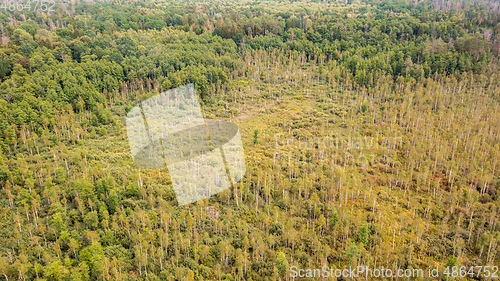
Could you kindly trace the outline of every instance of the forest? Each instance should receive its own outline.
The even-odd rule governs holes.
[[[75,0],[56,3],[55,12],[0,10],[0,280],[289,280],[291,268],[344,268],[362,266],[408,269],[440,268],[439,280],[497,280],[495,276],[476,273],[460,277],[444,276],[445,268],[497,267],[500,263],[500,2],[484,0],[326,0],[232,0],[200,1],[163,0],[97,1]],[[230,121],[239,126],[245,153],[246,175],[231,188],[206,199],[179,207],[167,168],[141,168],[134,164],[127,139],[126,115],[134,106],[155,95],[193,82],[206,119]]]

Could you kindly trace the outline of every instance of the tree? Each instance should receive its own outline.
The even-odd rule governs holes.
[[[352,263],[357,260],[361,252],[360,250],[355,243],[351,241],[348,245],[344,251],[344,254],[347,259],[348,263]]]
[[[363,224],[360,229],[358,239],[359,242],[366,246],[368,244],[371,230],[370,229],[370,225],[368,224]]]
[[[82,262],[79,267],[84,271],[87,267],[90,268],[90,275],[96,276],[100,271],[102,263],[104,252],[102,247],[100,243],[96,241],[91,243],[93,244],[82,249],[80,253],[80,258]]]
[[[334,226],[335,226],[338,221],[338,214],[336,209],[334,207],[331,211],[331,225]]]
[[[48,279],[49,280],[61,280],[63,275],[69,274],[69,272],[60,260],[55,260],[47,266],[44,272],[44,274]]]
[[[6,78],[5,77],[9,76],[12,70],[12,64],[8,57],[5,53],[1,52],[0,53],[0,81],[1,81]]]
[[[361,107],[361,111],[364,113],[366,112],[369,106],[368,100],[365,98]]]
[[[113,214],[119,206],[120,198],[120,197],[116,191],[114,190],[112,190],[109,195],[108,200],[108,209],[111,214]]]
[[[77,180],[73,180],[71,184],[74,191],[75,189],[76,193],[76,196],[82,200],[83,202],[87,202],[89,198],[93,198],[95,193],[94,188],[94,187],[88,180],[82,179],[75,179]]]
[[[99,129],[99,133],[102,137],[103,136],[107,135],[107,131],[105,127],[104,126],[100,126],[102,127]]]
[[[4,276],[6,280],[10,280],[8,278],[7,272],[8,274],[10,266],[9,264],[5,257],[1,256],[0,257],[0,273]]]
[[[126,36],[124,36],[116,41],[118,50],[119,50],[124,57],[129,56],[136,56],[138,53],[138,49],[137,45],[130,37]]]
[[[97,211],[93,211],[87,213],[84,218],[84,222],[87,227],[92,229],[96,229],[98,225],[99,221],[97,213]]]
[[[278,270],[280,276],[285,276],[288,268],[288,262],[284,253],[282,252],[278,252],[276,260],[276,266]]]

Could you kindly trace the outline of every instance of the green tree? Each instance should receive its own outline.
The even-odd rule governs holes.
[[[366,112],[369,106],[369,103],[367,99],[365,98],[361,107],[361,111],[364,113]]]
[[[78,196],[83,202],[87,202],[89,198],[93,198],[95,194],[94,187],[88,180],[84,179],[77,179],[72,181],[71,185],[73,190],[76,191],[76,196]]]
[[[367,245],[369,241],[371,231],[370,226],[369,224],[363,224],[360,228],[358,237],[358,241],[364,245]]]
[[[336,209],[334,207],[331,212],[331,225],[334,226],[337,224],[338,220],[338,214]]]
[[[108,209],[111,214],[113,214],[119,206],[120,201],[120,197],[118,193],[114,190],[112,190],[109,195],[108,200]]]
[[[84,218],[84,222],[87,227],[92,229],[96,229],[98,225],[99,221],[97,211],[93,211],[87,213]]]
[[[68,269],[64,266],[60,260],[56,260],[52,262],[45,268],[44,275],[49,280],[61,280],[64,275],[69,274],[69,273]]]
[[[278,252],[276,260],[276,266],[279,272],[280,276],[285,276],[287,268],[288,268],[288,262],[284,253],[282,252]]]
[[[344,254],[347,259],[349,263],[351,263],[357,260],[361,253],[361,251],[354,242],[351,241],[345,249],[344,252]]]
[[[105,127],[104,126],[100,126],[102,127],[99,129],[99,133],[102,137],[103,136],[107,135],[107,131]]]

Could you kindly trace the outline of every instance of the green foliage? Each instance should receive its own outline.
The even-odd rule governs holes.
[[[65,275],[69,274],[69,272],[59,260],[56,260],[49,264],[49,265],[45,270],[44,274],[47,278],[47,280],[61,280]]]
[[[102,136],[103,136],[107,135],[107,131],[105,127],[102,126],[99,130],[99,134]]]
[[[108,209],[111,214],[112,214],[116,211],[119,206],[120,201],[120,197],[118,193],[114,190],[112,190],[109,195],[108,200]]]
[[[361,251],[354,242],[351,241],[346,248],[344,252],[345,255],[347,259],[348,263],[352,263],[358,259],[361,253]]]
[[[83,202],[87,202],[88,200],[93,198],[95,194],[95,189],[94,187],[88,180],[84,179],[78,179],[71,181],[72,190],[76,191],[77,195]]]
[[[140,188],[137,182],[131,182],[126,188],[126,196],[129,197],[135,197],[139,195],[140,193]]]
[[[366,99],[365,98],[361,107],[361,111],[364,113],[366,112],[369,106],[368,100]]]
[[[90,280],[90,271],[88,265],[83,261],[76,267],[75,267],[72,269],[70,274],[72,279],[70,280],[79,281],[86,281]]]
[[[85,216],[83,221],[86,227],[90,228],[91,229],[96,229],[98,225],[99,221],[97,212],[95,211],[91,211],[93,212],[88,212]]]
[[[465,264],[498,265],[500,179],[498,165],[498,83],[499,10],[487,3],[465,1],[449,10],[437,2],[371,1],[314,1],[236,3],[237,7],[220,2],[188,3],[147,0],[130,6],[118,1],[76,2],[74,10],[42,17],[37,13],[14,12],[4,19],[0,52],[0,183],[2,192],[0,230],[0,275],[11,280],[263,280],[284,277],[290,265],[321,268],[326,262],[344,268],[357,263],[419,268]],[[178,206],[168,169],[141,169],[132,162],[126,132],[125,115],[141,101],[155,94],[193,82],[206,118],[237,122],[244,145],[246,172],[230,189],[187,206]],[[205,180],[221,179],[217,172]]]
[[[100,243],[95,241],[93,244],[86,247],[81,250],[80,255],[80,259],[85,263],[84,265],[80,264],[80,267],[84,270],[86,269],[87,265],[90,270],[90,274],[94,275],[94,276],[98,274],[101,270],[102,262],[103,262],[104,252]]]
[[[51,223],[57,230],[59,232],[63,231],[67,229],[66,223],[64,220],[63,215],[59,212],[52,216]]]
[[[369,224],[365,224],[361,226],[359,232],[358,241],[364,245],[366,245],[368,244],[371,232],[370,226]]]
[[[448,257],[445,264],[445,268],[447,267],[451,268],[458,265],[457,261],[457,257],[455,256],[452,256]]]
[[[339,218],[338,215],[337,211],[334,207],[331,212],[331,220],[330,222],[332,226],[335,226],[337,223]]]
[[[289,265],[285,255],[283,252],[278,252],[277,255],[276,262],[276,266],[279,272],[280,276],[285,276],[287,270]]]

